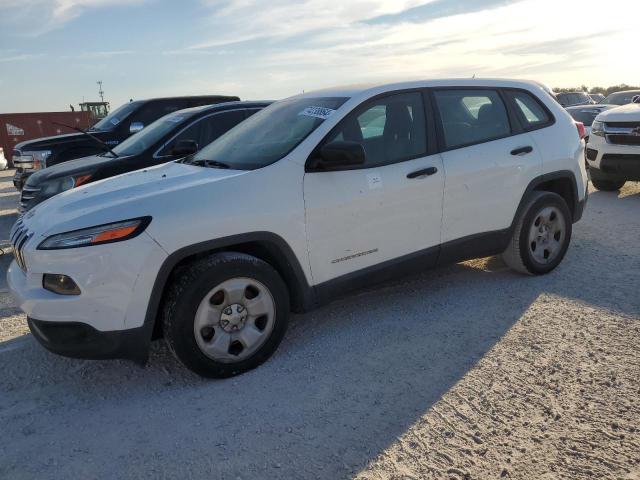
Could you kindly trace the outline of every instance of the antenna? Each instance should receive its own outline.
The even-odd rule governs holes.
[[[100,80],[96,82],[99,86],[99,90],[98,93],[100,97],[102,102],[104,102],[104,91],[102,90],[102,86],[103,82]]]

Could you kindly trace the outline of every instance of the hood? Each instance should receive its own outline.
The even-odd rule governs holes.
[[[640,104],[631,103],[626,105],[610,109],[598,115],[597,120],[604,122],[640,122]]]
[[[84,174],[105,166],[115,166],[120,163],[130,161],[132,156],[113,158],[115,157],[94,155],[72,160],[48,167],[37,171],[29,177],[26,184],[28,187],[37,188],[44,182],[73,175]]]
[[[92,142],[87,136],[81,133],[69,133],[71,134],[66,134],[40,138],[34,140],[30,140],[18,143],[14,148],[14,149],[22,151],[41,150],[45,150],[54,147],[58,147],[81,142],[85,142],[88,140]],[[91,132],[91,134],[99,138],[105,133],[101,132]]]
[[[24,215],[23,220],[26,227],[43,235],[47,235],[133,218],[151,215],[168,202],[174,201],[173,193],[178,193],[204,185],[210,189],[211,184],[226,178],[247,173],[246,171],[208,168],[173,162],[145,169],[127,173],[66,191],[49,199],[38,205]]]

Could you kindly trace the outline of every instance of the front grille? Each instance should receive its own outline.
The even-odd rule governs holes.
[[[30,202],[36,197],[37,197],[39,192],[40,192],[40,188],[29,187],[25,185],[21,193],[21,198],[19,208],[19,213],[24,213],[28,208]]]
[[[618,161],[625,161],[640,162],[640,154],[604,154],[601,160]]]
[[[613,144],[626,145],[631,145],[635,146],[640,145],[640,135],[613,134],[614,135],[607,135],[607,139],[609,143]]]
[[[16,262],[21,269],[26,272],[26,266],[23,253],[23,249],[26,243],[31,237],[32,235],[24,225],[21,217],[14,225],[10,234],[10,238],[14,251]]]
[[[626,128],[631,129],[635,128],[640,127],[640,122],[634,121],[636,122],[606,122],[606,127],[617,128]]]

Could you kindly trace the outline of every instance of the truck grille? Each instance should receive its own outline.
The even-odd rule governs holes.
[[[636,146],[640,144],[640,122],[607,122],[605,125],[605,131],[607,140],[609,144],[628,145]]]
[[[10,238],[14,251],[16,262],[21,269],[26,272],[26,266],[23,254],[23,249],[27,241],[32,237],[32,233],[30,233],[24,225],[22,219],[18,219],[18,220],[13,227],[11,233]]]
[[[640,145],[640,135],[625,135],[618,134],[614,135],[608,135],[606,139],[612,144],[627,145],[632,145],[636,146]]]
[[[37,197],[40,190],[39,188],[35,188],[29,187],[25,185],[21,193],[21,197],[20,204],[18,209],[20,213],[24,213],[28,208],[30,202],[36,197]]]

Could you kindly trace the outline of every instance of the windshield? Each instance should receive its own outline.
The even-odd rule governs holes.
[[[128,156],[141,154],[160,140],[167,134],[183,124],[189,117],[189,115],[177,112],[166,115],[157,120],[142,130],[131,136],[112,149],[119,156]]]
[[[136,101],[134,102],[130,102],[121,106],[102,119],[90,128],[89,131],[108,131],[112,130],[135,110],[144,102],[140,101]]]
[[[348,98],[294,98],[277,102],[262,110],[232,129],[204,148],[190,160],[195,163],[210,161],[220,162],[232,169],[245,170],[257,169],[278,161],[289,153],[343,104]]]
[[[605,104],[620,105],[625,105],[631,103],[634,96],[639,95],[640,91],[629,91],[625,92],[619,92],[611,94],[604,99],[601,103]]]

